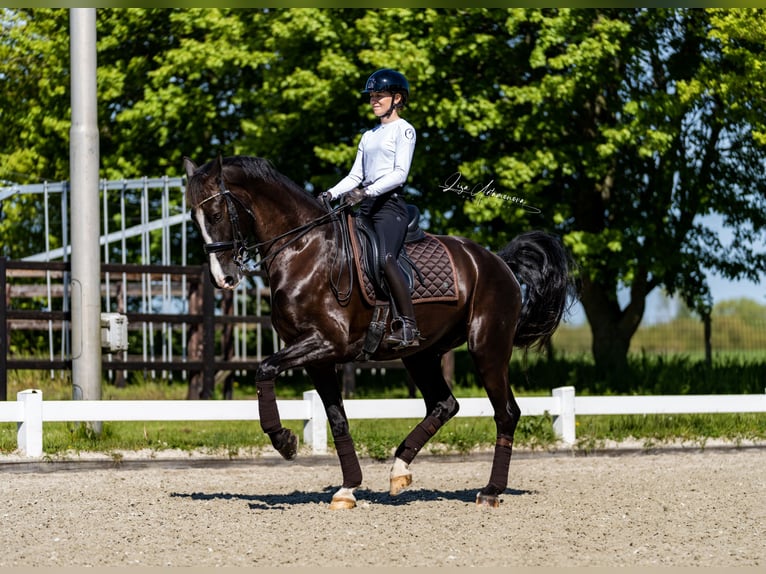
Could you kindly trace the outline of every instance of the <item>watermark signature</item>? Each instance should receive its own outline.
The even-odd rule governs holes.
[[[447,178],[444,183],[438,187],[445,192],[451,192],[455,193],[459,196],[465,196],[482,200],[490,197],[509,202],[524,209],[528,213],[538,214],[542,212],[539,208],[529,205],[523,197],[505,194],[497,191],[494,186],[494,179],[484,185],[481,184],[469,185],[461,183],[462,175],[460,172],[456,172]]]

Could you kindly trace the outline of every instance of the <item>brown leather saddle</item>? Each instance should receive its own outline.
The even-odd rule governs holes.
[[[409,223],[404,245],[398,257],[398,263],[407,280],[414,303],[457,300],[454,262],[446,247],[434,236],[425,232],[419,225],[420,213],[416,206],[408,204]],[[388,304],[389,300],[388,290],[378,264],[378,241],[372,225],[363,216],[348,214],[348,222],[354,259],[358,274],[362,281],[362,291],[368,303],[372,305]]]

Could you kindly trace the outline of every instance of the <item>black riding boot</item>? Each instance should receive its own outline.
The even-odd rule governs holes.
[[[383,267],[384,273],[394,305],[396,314],[392,322],[392,333],[386,338],[386,343],[395,344],[399,347],[418,346],[420,335],[416,325],[414,309],[410,293],[406,283],[406,280],[393,257],[389,254]]]

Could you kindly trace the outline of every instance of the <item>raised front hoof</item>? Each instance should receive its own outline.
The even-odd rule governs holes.
[[[399,476],[390,478],[390,496],[396,496],[398,495],[412,484],[412,474],[407,474]]]
[[[479,492],[476,499],[476,505],[480,507],[496,508],[500,506],[500,499],[498,495],[490,494],[486,494]]]
[[[273,442],[275,449],[287,460],[292,460],[296,458],[298,450],[298,438],[293,432],[288,429],[283,429],[278,436]]]

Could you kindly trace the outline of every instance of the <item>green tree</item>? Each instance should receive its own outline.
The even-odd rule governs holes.
[[[60,29],[67,15],[65,11],[47,12],[37,34],[28,34],[29,17],[25,12],[3,9],[0,21],[2,32],[0,47],[0,122],[3,127],[0,131],[0,183],[35,183],[43,181],[60,181],[67,178],[69,126],[68,116],[69,104],[60,96],[65,91],[68,95],[69,48],[55,39],[56,31]],[[40,231],[44,228],[42,194],[4,197],[0,205],[0,255],[13,257],[38,251],[45,239]],[[58,246],[55,237],[51,237],[52,247]]]
[[[647,295],[662,285],[670,294],[678,293],[697,311],[709,314],[711,302],[704,269],[718,270],[730,277],[750,276],[765,268],[763,254],[754,253],[746,240],[763,235],[765,188],[762,136],[758,84],[749,83],[747,72],[753,75],[764,55],[764,43],[752,40],[757,13],[664,9],[608,10],[532,10],[514,13],[510,36],[529,42],[528,75],[521,83],[501,85],[507,117],[512,117],[519,151],[504,157],[494,157],[497,180],[531,198],[565,239],[581,264],[582,300],[592,330],[594,358],[603,373],[618,372],[625,366],[630,341],[642,319]],[[513,225],[517,218],[499,201],[467,206],[474,221],[502,219]],[[736,234],[735,249],[724,246],[702,216],[719,213]],[[623,307],[617,299],[620,287],[629,287],[629,301]],[[740,37],[749,30],[747,43]]]
[[[43,10],[39,16],[33,11],[3,9],[1,22],[3,33],[0,42],[0,118],[3,128],[0,132],[0,179],[20,183],[36,183],[42,181],[60,181],[67,178],[69,129],[70,125],[69,106],[69,55],[68,32],[62,42],[60,30],[69,30],[68,10]]]
[[[370,71],[387,65],[404,71],[414,87],[406,116],[418,129],[418,142],[409,185],[433,232],[467,235],[494,249],[525,228],[543,228],[560,233],[580,262],[584,305],[593,335],[593,352],[602,371],[619,370],[642,317],[647,295],[658,286],[679,295],[703,317],[712,307],[704,270],[714,270],[728,277],[753,277],[766,266],[763,255],[747,247],[764,229],[764,34],[762,10],[639,9],[401,9],[101,9],[97,11],[99,116],[103,178],[178,175],[183,154],[201,162],[221,151],[266,156],[289,177],[317,192],[335,183],[350,168],[360,133],[375,123],[359,91]],[[4,10],[0,48],[0,120],[0,179],[22,182],[68,179],[69,76],[69,26],[67,9]],[[0,218],[3,242],[11,241],[30,206],[17,207]],[[719,214],[736,237],[732,246],[723,245],[704,217]],[[620,306],[617,295],[622,286],[630,289],[629,303]]]

